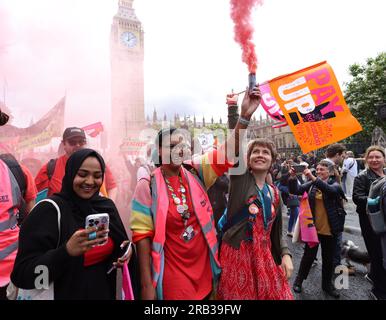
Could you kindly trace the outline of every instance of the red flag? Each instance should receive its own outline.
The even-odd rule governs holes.
[[[97,122],[97,123],[92,124],[82,128],[88,135],[94,138],[98,136],[100,133],[104,131],[104,128],[101,122]]]

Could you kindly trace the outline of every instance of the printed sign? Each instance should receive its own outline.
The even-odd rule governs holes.
[[[346,138],[362,130],[362,128],[358,121],[352,115],[345,101],[333,71],[326,61],[318,64],[288,75],[282,76],[269,81],[261,85],[262,97],[262,105],[269,115],[275,119],[281,121],[284,116],[304,154],[318,149]]]

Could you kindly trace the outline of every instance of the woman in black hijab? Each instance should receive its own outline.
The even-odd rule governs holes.
[[[61,192],[49,198],[59,206],[61,213],[60,234],[58,230],[57,211],[51,203],[47,202],[39,203],[31,212],[21,227],[19,242],[19,249],[11,279],[17,287],[25,289],[34,289],[37,275],[35,271],[38,266],[47,266],[49,273],[49,282],[54,282],[54,300],[66,299],[116,299],[116,270],[107,273],[113,265],[121,265],[122,261],[117,261],[122,254],[120,245],[128,239],[126,233],[115,204],[109,199],[99,196],[99,189],[102,184],[105,170],[105,164],[103,159],[96,151],[89,149],[83,149],[74,153],[67,161]],[[109,213],[109,230],[84,229],[86,216],[99,213]],[[94,233],[94,240],[89,240],[89,235]],[[106,245],[99,245],[107,241]]]

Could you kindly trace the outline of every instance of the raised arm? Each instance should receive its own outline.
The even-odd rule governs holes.
[[[234,130],[226,142],[224,147],[227,152],[228,161],[233,162],[237,161],[236,157],[239,155],[240,145],[240,140],[242,139],[249,124],[249,122],[253,114],[257,109],[260,104],[261,98],[261,93],[259,88],[260,87],[256,86],[249,94],[249,90],[245,93],[241,107],[241,113],[239,117]],[[236,158],[232,159],[234,155]]]
[[[298,184],[298,182],[297,178],[290,177],[288,181],[288,186],[289,192],[290,194],[299,195],[303,195],[304,192],[308,192],[313,182],[307,182],[301,185]]]

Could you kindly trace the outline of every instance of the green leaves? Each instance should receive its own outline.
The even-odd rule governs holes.
[[[356,117],[363,127],[364,131],[357,135],[369,140],[376,125],[380,127],[386,132],[386,122],[378,119],[376,115],[377,111],[377,104],[386,102],[386,52],[382,52],[377,57],[367,59],[366,65],[354,64],[349,67],[349,73],[354,78],[350,82],[345,84],[346,88],[345,93],[345,99],[351,110],[352,114]]]

